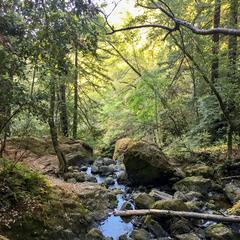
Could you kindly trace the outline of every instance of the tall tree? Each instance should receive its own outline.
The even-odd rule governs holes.
[[[212,36],[213,45],[212,50],[212,52],[213,56],[211,70],[211,80],[214,84],[216,82],[219,76],[219,38],[219,34],[216,34]],[[215,0],[214,9],[213,27],[215,28],[219,28],[220,24],[221,12],[221,0]]]
[[[77,133],[78,117],[78,49],[76,44],[75,49],[75,66],[74,83],[74,99],[73,116],[73,138],[76,139],[77,137]]]

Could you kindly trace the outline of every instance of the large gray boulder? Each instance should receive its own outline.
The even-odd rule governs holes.
[[[163,185],[167,183],[175,175],[169,159],[165,155],[156,145],[143,141],[136,141],[128,139],[125,139],[125,142],[123,144],[123,140],[119,140],[116,144],[115,153],[115,158],[120,158],[120,154],[123,159],[123,162],[125,166],[129,181],[133,184],[138,185],[145,185],[152,184]]]

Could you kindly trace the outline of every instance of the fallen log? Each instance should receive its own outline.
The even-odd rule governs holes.
[[[115,210],[113,213],[114,216],[127,217],[137,216],[152,215],[158,215],[164,217],[174,216],[190,218],[195,218],[199,219],[210,220],[218,222],[239,222],[240,224],[240,216],[231,215],[227,216],[213,214],[209,214],[192,212],[176,211],[168,210],[148,209],[144,209],[140,210],[131,210],[121,211]]]

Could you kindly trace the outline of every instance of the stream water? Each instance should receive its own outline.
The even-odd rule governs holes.
[[[131,221],[130,222],[124,221],[121,217],[115,216],[111,214],[106,219],[101,222],[99,228],[104,235],[104,236],[113,238],[113,240],[118,240],[120,236],[126,234],[130,234],[133,229],[133,225]],[[120,210],[124,203],[124,202],[128,201],[131,202],[130,196],[126,193],[126,186],[117,182],[116,178],[114,180],[114,184],[109,187],[110,190],[121,190],[119,194],[118,193],[116,197],[117,203],[116,210]],[[105,182],[106,177],[103,177],[98,174],[92,174],[91,169],[89,166],[86,172],[89,176],[93,176],[96,177],[97,183],[101,184]],[[133,210],[135,208],[133,203],[132,202],[132,206]],[[116,172],[116,176],[117,176],[118,172]]]

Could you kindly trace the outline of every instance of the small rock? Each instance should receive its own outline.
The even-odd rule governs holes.
[[[151,238],[151,237],[150,233],[143,229],[136,229],[138,230],[133,230],[130,236],[133,240],[150,240]]]
[[[125,171],[120,171],[117,177],[118,184],[119,183],[121,183],[126,184],[128,182],[127,175]]]
[[[114,179],[111,177],[107,177],[104,182],[105,185],[108,186],[116,184],[115,183]]]
[[[113,174],[114,172],[114,167],[110,166],[102,166],[99,168],[99,172],[101,176],[108,176]]]
[[[183,234],[191,232],[192,228],[193,228],[191,224],[188,220],[184,219],[179,219],[172,222],[170,226],[170,230],[173,235],[176,235]]]
[[[153,197],[152,197],[146,193],[140,193],[136,195],[135,194],[134,199],[135,203],[137,208],[142,209],[140,208],[145,209],[150,209],[154,202],[154,201]]]
[[[99,167],[95,165],[93,165],[91,169],[91,172],[94,174],[99,173]]]
[[[102,163],[103,161],[103,164],[107,166],[115,163],[116,162],[112,159],[108,158],[103,158]]]
[[[87,176],[89,175],[85,176],[85,180],[89,182],[93,182],[96,183],[97,181],[96,177],[92,176]]]
[[[132,204],[128,201],[125,201],[122,205],[120,209],[122,211],[128,210],[132,210],[133,208]]]
[[[156,189],[152,189],[150,193],[148,194],[156,200],[165,200],[172,199],[173,197],[173,196],[164,192],[159,191]]]
[[[82,166],[80,169],[80,170],[85,172],[86,170],[87,172],[88,167],[86,166]]]
[[[203,198],[203,195],[201,193],[197,192],[191,191],[187,193],[183,193],[179,191],[176,191],[174,195],[174,198],[183,200],[184,201],[196,201]]]
[[[233,234],[231,230],[229,228],[222,224],[216,224],[209,226],[206,230],[206,236],[210,238],[212,240],[229,240],[233,239]]]

